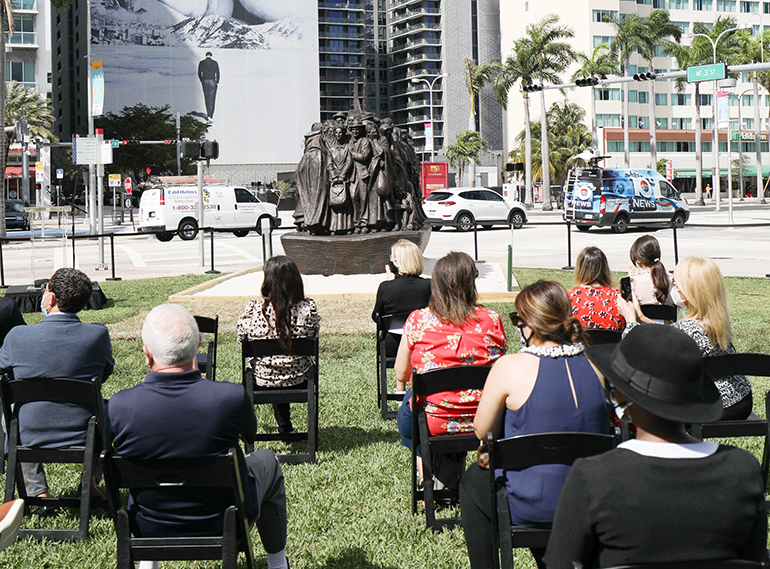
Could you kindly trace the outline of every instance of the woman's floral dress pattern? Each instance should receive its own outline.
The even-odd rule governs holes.
[[[581,323],[584,328],[596,329],[596,328],[622,331],[626,324],[625,320],[618,310],[617,301],[620,292],[613,288],[605,286],[601,287],[595,287],[580,285],[570,290],[569,294],[572,306],[572,313]]]
[[[404,326],[404,335],[411,353],[411,365],[419,374],[435,369],[460,365],[490,365],[506,351],[506,338],[500,314],[479,306],[475,313],[475,318],[468,319],[460,328],[450,323],[441,321],[426,308],[412,312]],[[482,390],[462,390],[437,393],[428,397],[425,407],[429,430],[434,435],[473,432],[473,422]]]

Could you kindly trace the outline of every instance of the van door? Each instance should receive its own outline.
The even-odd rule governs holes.
[[[257,220],[261,211],[260,203],[254,194],[244,188],[234,188],[235,196],[235,227],[253,228],[256,226]]]
[[[667,180],[658,180],[658,191],[659,193],[657,201],[658,205],[658,212],[657,217],[658,219],[667,221],[671,219],[675,210],[677,209],[675,202],[680,197],[678,192]]]
[[[632,203],[631,222],[642,226],[646,222],[657,221],[657,208],[654,183],[645,178],[633,178],[634,188],[634,195],[632,199]]]

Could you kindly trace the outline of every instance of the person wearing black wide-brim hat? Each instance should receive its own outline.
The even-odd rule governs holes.
[[[686,334],[669,326],[642,325],[630,331],[619,344],[590,347],[585,353],[615,389],[613,395],[622,410],[629,413],[637,429],[637,439],[624,442],[610,453],[576,461],[567,479],[558,504],[545,559],[548,569],[572,569],[575,560],[585,567],[608,567],[628,564],[737,559],[766,560],[767,518],[764,503],[764,482],[756,457],[741,449],[693,438],[685,429],[685,424],[719,421],[722,411],[719,391],[703,370],[703,361],[697,344]]]

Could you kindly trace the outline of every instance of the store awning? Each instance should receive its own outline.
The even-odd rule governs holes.
[[[22,178],[22,166],[15,166],[6,166],[5,173],[5,179],[18,179]],[[29,169],[29,177],[35,177],[35,169],[32,165]]]
[[[695,169],[675,169],[674,174],[674,179],[696,178],[696,173]],[[707,169],[702,172],[702,178],[711,178],[711,169]],[[724,168],[719,170],[722,177],[726,177],[728,174],[728,169]],[[764,172],[764,166],[763,169]]]

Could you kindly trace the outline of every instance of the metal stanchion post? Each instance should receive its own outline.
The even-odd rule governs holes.
[[[574,270],[574,268],[571,264],[571,224],[569,220],[566,221],[567,233],[567,238],[568,258],[568,262],[566,266],[562,267],[563,270]]]
[[[675,257],[675,264],[679,264],[677,263],[679,262],[678,251],[677,228],[674,225],[673,230],[674,251]]]
[[[512,281],[513,259],[513,247],[510,245],[508,245],[508,263],[507,284],[507,288],[508,292],[512,292]]]
[[[0,238],[0,288],[5,289],[9,287],[5,284],[4,273],[4,265],[2,247],[2,243],[4,241]]]
[[[210,227],[210,247],[211,251],[210,255],[211,259],[211,269],[205,272],[207,274],[218,274],[221,272],[214,269],[214,229]]]
[[[111,270],[112,277],[104,280],[110,281],[114,281],[123,280],[119,277],[116,277],[115,270],[115,259],[114,238],[114,234],[110,232],[109,236],[110,240],[111,258],[111,266],[112,272]]]
[[[76,268],[76,264],[75,241],[75,221],[76,207],[73,202],[72,209],[72,232],[71,236],[72,242],[72,268]]]
[[[477,229],[478,225],[474,219],[473,225],[474,237],[474,260],[478,261],[478,234]]]

